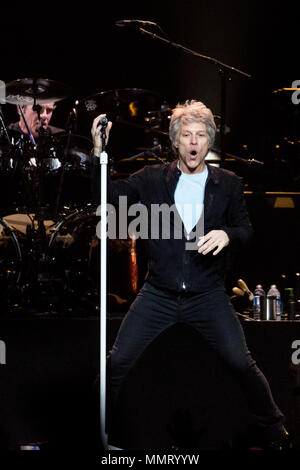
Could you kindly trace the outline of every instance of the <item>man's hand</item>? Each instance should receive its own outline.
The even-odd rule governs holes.
[[[197,244],[198,248],[198,253],[205,255],[215,249],[212,255],[217,255],[221,250],[229,244],[229,238],[225,231],[221,230],[213,230],[204,236],[199,238],[199,242]]]
[[[93,153],[99,158],[102,151],[102,147],[101,130],[102,126],[100,125],[98,126],[99,121],[104,117],[106,117],[106,114],[101,114],[94,119],[91,131],[93,142],[94,148]],[[106,145],[107,143],[109,138],[109,134],[112,126],[112,122],[110,121],[109,121],[106,128]]]

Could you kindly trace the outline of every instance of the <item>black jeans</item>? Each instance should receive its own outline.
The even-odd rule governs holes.
[[[109,364],[108,390],[110,397],[108,401],[113,408],[116,404],[121,386],[127,374],[149,344],[161,333],[176,322],[183,322],[195,327],[208,344],[216,350],[238,378],[245,394],[250,410],[257,425],[263,430],[271,434],[281,427],[283,420],[283,415],[275,403],[267,380],[252,357],[247,347],[243,330],[228,296],[223,288],[217,288],[205,293],[197,294],[179,294],[158,289],[146,282],[140,291],[124,319],[122,323],[115,342],[109,355]]]

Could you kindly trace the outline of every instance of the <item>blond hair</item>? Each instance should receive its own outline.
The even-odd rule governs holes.
[[[195,100],[186,100],[184,104],[177,103],[179,104],[173,109],[169,127],[169,135],[173,148],[176,152],[176,144],[179,131],[181,125],[193,122],[203,122],[206,126],[206,130],[208,134],[209,138],[209,149],[213,146],[215,138],[216,132],[216,126],[213,115],[211,111],[203,102]]]

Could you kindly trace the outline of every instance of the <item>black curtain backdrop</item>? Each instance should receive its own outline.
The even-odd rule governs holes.
[[[234,0],[205,2],[204,0],[182,1],[147,2],[105,3],[84,2],[62,10],[58,3],[49,2],[45,5],[35,2],[18,7],[7,4],[2,6],[1,49],[1,79],[6,82],[19,78],[32,77],[48,78],[72,85],[75,89],[75,97],[86,97],[92,93],[119,88],[134,87],[157,91],[172,106],[178,102],[190,98],[201,99],[210,106],[215,114],[220,115],[220,75],[216,66],[159,41],[141,34],[135,28],[115,26],[115,21],[122,19],[142,19],[155,22],[162,28],[171,40],[204,55],[210,56],[250,74],[251,80],[232,73],[227,85],[227,124],[232,131],[227,137],[228,151],[239,152],[245,143],[257,154],[263,150],[262,141],[274,117],[269,100],[274,89],[290,86],[298,72],[295,51],[297,40],[297,18],[291,11],[273,3],[271,9],[268,2],[251,1],[239,2]],[[63,124],[66,117],[62,111],[59,124]],[[160,29],[152,29],[153,32],[160,34]],[[268,155],[259,155],[265,159]]]

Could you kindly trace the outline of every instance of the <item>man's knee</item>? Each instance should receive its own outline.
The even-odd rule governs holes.
[[[233,370],[240,375],[245,375],[245,376],[249,375],[249,376],[258,374],[257,373],[257,365],[255,361],[252,357],[250,353],[246,354],[235,354],[230,356],[226,361],[232,370]]]

